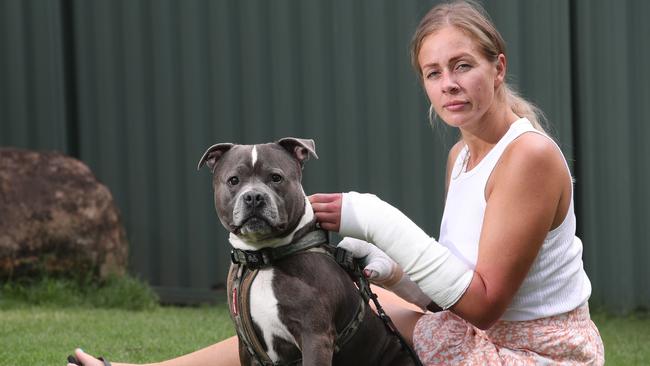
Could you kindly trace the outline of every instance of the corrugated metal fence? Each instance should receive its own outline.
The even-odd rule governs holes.
[[[437,236],[443,201],[445,155],[456,133],[439,125],[432,129],[427,123],[425,98],[408,63],[408,41],[418,21],[433,1],[406,1],[172,0],[0,0],[0,144],[36,149],[58,149],[83,159],[112,190],[122,212],[131,244],[131,270],[156,286],[167,299],[192,301],[212,296],[208,289],[222,285],[228,263],[227,238],[213,211],[208,173],[194,171],[203,149],[215,142],[259,143],[287,136],[315,138],[320,159],[307,164],[304,181],[307,192],[351,190],[370,191],[397,205],[430,233]],[[485,3],[509,45],[509,78],[524,94],[545,110],[558,140],[575,169],[578,226],[585,243],[585,264],[594,286],[593,300],[620,311],[650,305],[649,236],[649,160],[650,73],[643,67],[650,54],[648,45],[650,5],[644,1],[573,0],[534,1],[500,0]]]

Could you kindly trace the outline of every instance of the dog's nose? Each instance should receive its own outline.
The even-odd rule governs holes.
[[[252,208],[260,207],[261,206],[265,203],[265,199],[263,194],[258,192],[252,191],[250,191],[245,193],[243,197],[244,203],[248,206]]]

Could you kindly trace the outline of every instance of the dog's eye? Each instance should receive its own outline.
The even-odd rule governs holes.
[[[281,182],[283,179],[283,177],[281,175],[277,174],[272,174],[271,177],[272,182],[277,183]]]
[[[235,176],[231,177],[227,180],[227,181],[229,185],[234,186],[238,184],[239,184],[239,178]]]

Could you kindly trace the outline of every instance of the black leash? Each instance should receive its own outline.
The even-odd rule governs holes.
[[[396,336],[401,345],[409,354],[417,366],[423,366],[417,354],[404,338],[399,331],[381,305],[378,300],[378,296],[372,292],[369,282],[363,273],[361,261],[353,257],[351,253],[342,248],[335,247],[333,254],[337,262],[344,269],[349,273],[356,284],[362,297],[367,301],[372,301],[376,308],[377,314],[389,331]]]

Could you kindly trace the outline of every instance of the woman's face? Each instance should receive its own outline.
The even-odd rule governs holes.
[[[495,106],[495,90],[503,81],[505,74],[505,56],[500,54],[496,63],[487,60],[479,50],[478,44],[459,29],[449,25],[424,38],[418,57],[419,64],[422,70],[425,90],[436,113],[450,126],[469,128],[480,121],[488,111],[492,111]]]

